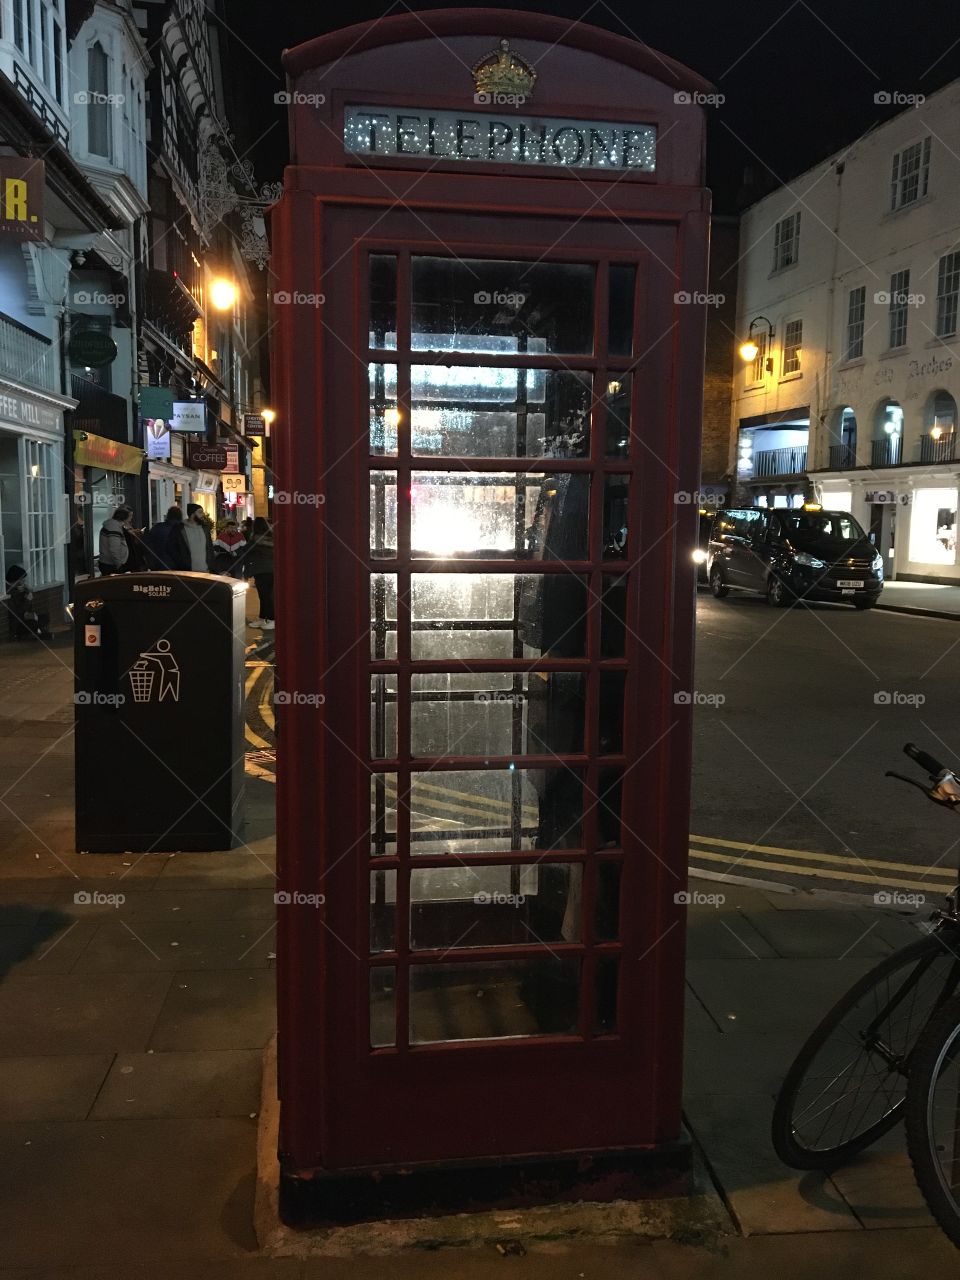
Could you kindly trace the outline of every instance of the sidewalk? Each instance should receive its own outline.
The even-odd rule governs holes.
[[[899,612],[954,619],[960,619],[960,585],[952,586],[896,580],[886,582],[877,607]]]
[[[878,1150],[829,1178],[794,1173],[777,1163],[766,1137],[773,1095],[793,1053],[832,1000],[876,959],[915,935],[915,924],[878,907],[701,882],[703,894],[725,893],[724,903],[691,908],[686,1096],[687,1123],[725,1206],[724,1232],[688,1243],[604,1234],[524,1238],[520,1215],[500,1214],[498,1235],[472,1248],[424,1250],[376,1257],[377,1227],[369,1228],[369,1255],[298,1259],[260,1257],[252,1226],[261,1054],[274,1029],[272,783],[251,777],[247,845],[226,854],[79,856],[72,851],[72,683],[69,648],[0,647],[0,757],[2,764],[0,843],[0,1280],[374,1280],[481,1280],[510,1273],[531,1280],[752,1280],[763,1276],[901,1279],[956,1275],[956,1254],[925,1214],[896,1131]],[[75,893],[123,895],[122,905],[75,900]],[[505,1256],[495,1246],[520,1240]]]

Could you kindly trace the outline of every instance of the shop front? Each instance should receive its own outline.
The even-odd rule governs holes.
[[[286,1212],[302,1192],[328,1207],[365,1183],[379,1206],[396,1171],[562,1157],[572,1170],[674,1149],[680,1134],[684,905],[687,854],[694,543],[698,509],[676,499],[698,487],[704,310],[683,300],[705,291],[708,197],[703,188],[703,80],[640,45],[582,24],[497,9],[397,16],[330,35],[287,53],[293,159],[273,222],[277,282],[275,378],[281,392],[274,452],[278,622],[278,942],[281,1156]]]
[[[119,506],[125,506],[135,514],[145,454],[142,449],[74,427],[73,434],[73,467],[72,518],[76,529],[71,538],[73,579],[90,575],[96,570],[101,528]],[[80,525],[83,532],[81,552]]]

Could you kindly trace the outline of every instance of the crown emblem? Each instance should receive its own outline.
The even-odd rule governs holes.
[[[477,62],[473,69],[476,91],[478,95],[516,95],[523,98],[531,98],[538,77],[535,69],[528,61],[511,49],[508,39],[501,39],[497,50],[493,51]]]

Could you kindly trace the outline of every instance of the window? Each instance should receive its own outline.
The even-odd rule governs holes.
[[[87,123],[87,147],[91,154],[111,159],[111,143],[110,106],[108,101],[109,85],[109,62],[106,52],[98,42],[88,48]]]
[[[25,51],[24,20],[24,8],[25,0],[13,0],[14,36],[14,40],[17,47],[21,52]],[[29,4],[29,0],[25,1]]]
[[[889,299],[889,348],[894,349],[905,346],[907,338],[907,311],[910,282],[910,270],[897,271],[891,276]]]
[[[891,184],[891,210],[896,210],[914,202],[927,194],[931,140],[929,136],[913,144],[894,154],[892,163]]]
[[[749,374],[749,380],[751,384],[758,384],[764,382],[767,353],[768,334],[764,332],[755,332],[752,337],[757,347],[757,354],[750,367]]]
[[[26,489],[25,528],[28,549],[25,564],[30,585],[34,589],[61,580],[60,549],[61,538],[58,532],[58,505],[60,498],[57,482],[59,477],[62,486],[62,464],[59,446],[27,439],[23,442],[24,450]]]
[[[923,564],[952,565],[956,563],[957,549],[956,531],[957,527],[957,487],[945,488],[917,488],[913,497],[910,525],[909,556],[911,562]]]
[[[939,259],[938,274],[936,328],[936,336],[941,337],[952,336],[957,332],[958,309],[958,298],[960,298],[960,251],[952,251]]]
[[[787,322],[784,330],[782,375],[786,376],[801,373],[802,331],[802,320],[796,319]]]
[[[846,360],[854,360],[863,356],[865,307],[865,285],[858,288],[851,290],[848,296],[848,310],[845,355]]]
[[[798,258],[800,221],[800,210],[779,221],[775,226],[774,249],[774,271],[779,270],[797,262]]]

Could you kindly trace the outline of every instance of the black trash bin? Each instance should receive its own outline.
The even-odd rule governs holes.
[[[201,851],[231,848],[240,843],[244,781],[244,641],[246,583],[204,573],[154,572],[109,576],[77,584],[75,608],[76,794],[77,851],[119,852]]]

